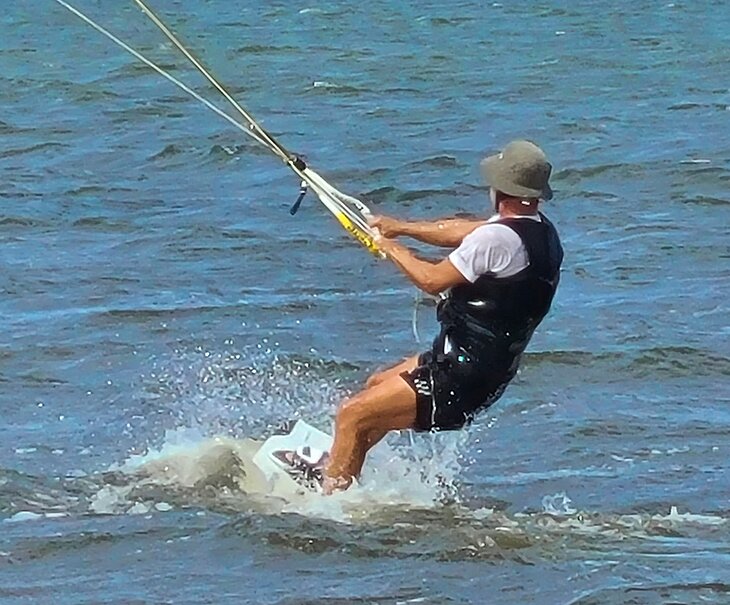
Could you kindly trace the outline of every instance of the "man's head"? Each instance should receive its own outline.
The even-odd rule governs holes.
[[[550,200],[554,194],[548,183],[552,168],[543,151],[535,144],[525,140],[517,140],[509,143],[500,153],[485,158],[480,164],[483,177],[492,190],[492,201],[495,211],[499,209],[500,198],[505,197],[522,200],[535,204],[540,200]]]

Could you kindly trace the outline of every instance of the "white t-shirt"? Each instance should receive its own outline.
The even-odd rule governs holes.
[[[505,225],[493,222],[500,219],[498,214],[488,220],[487,224],[481,226],[465,237],[460,246],[450,253],[449,260],[460,273],[470,282],[475,282],[481,275],[488,274],[498,278],[505,278],[515,275],[528,266],[529,262],[527,251],[521,239],[514,230]],[[521,216],[519,220],[533,220],[541,223],[539,215]]]

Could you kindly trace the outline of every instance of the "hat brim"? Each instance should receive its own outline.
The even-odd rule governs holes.
[[[480,163],[480,169],[483,178],[488,185],[505,194],[521,198],[549,200],[553,198],[553,191],[548,183],[544,189],[539,190],[522,186],[513,182],[504,176],[503,172],[500,165],[500,158],[499,154],[495,154],[484,159]]]

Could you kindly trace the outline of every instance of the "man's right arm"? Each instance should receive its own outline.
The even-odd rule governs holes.
[[[377,216],[372,220],[372,225],[380,230],[383,236],[390,238],[401,236],[406,236],[431,245],[452,248],[459,246],[465,237],[477,228],[485,224],[486,220],[453,218],[430,221],[404,221],[384,216]]]

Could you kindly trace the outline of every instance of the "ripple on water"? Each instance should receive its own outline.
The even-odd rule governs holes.
[[[646,378],[661,379],[691,377],[720,377],[730,375],[730,358],[713,351],[679,346],[675,347],[660,347],[629,349],[622,351],[597,353],[585,351],[548,351],[536,353],[528,353],[526,363],[530,366],[576,366],[584,378],[604,383],[614,379],[619,381]]]

